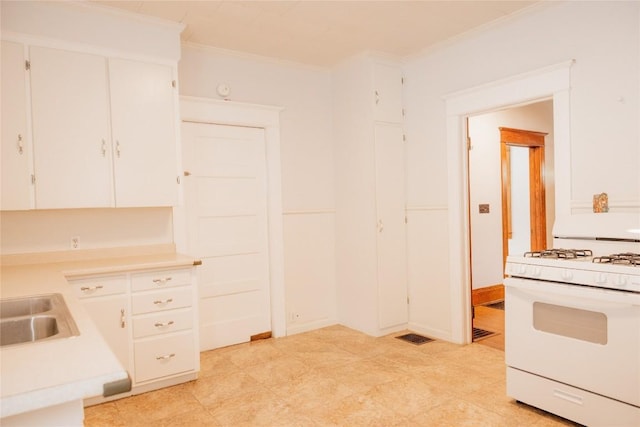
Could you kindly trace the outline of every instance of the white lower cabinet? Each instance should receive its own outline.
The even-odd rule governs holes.
[[[129,311],[129,298],[127,294],[128,283],[126,275],[120,275],[81,279],[72,281],[75,294],[81,299],[83,304],[105,340],[124,368],[129,371],[129,363],[130,333],[127,319]]]
[[[151,270],[104,276],[75,277],[68,280],[101,333],[132,379],[132,390],[109,398],[90,399],[84,404],[92,404],[127,396],[195,379],[199,370],[198,324],[195,286],[193,280],[193,267],[177,269]]]
[[[194,370],[194,359],[193,354],[196,350],[195,347],[193,330],[176,334],[164,334],[161,336],[148,339],[137,340],[134,347],[135,359],[134,365],[136,374],[136,381],[141,382],[189,371]]]

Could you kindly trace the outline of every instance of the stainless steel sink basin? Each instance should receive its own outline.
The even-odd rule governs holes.
[[[34,297],[14,299],[0,300],[0,317],[1,319],[14,317],[37,314],[49,311],[52,309],[52,296],[37,296],[39,297]]]
[[[67,307],[61,294],[48,294],[35,296],[0,300],[0,346],[5,346],[30,343],[38,341],[71,337],[79,335],[77,327]]]

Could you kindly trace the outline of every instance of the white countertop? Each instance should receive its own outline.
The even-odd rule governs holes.
[[[51,293],[59,293],[63,295],[65,302],[80,332],[79,336],[37,342],[0,348],[0,418],[103,394],[103,384],[126,378],[128,374],[111,351],[80,302],[73,294],[66,277],[156,268],[169,268],[193,265],[193,258],[173,253],[59,262],[52,262],[1,266],[0,277],[0,298],[18,297]],[[38,262],[37,256],[33,262]]]

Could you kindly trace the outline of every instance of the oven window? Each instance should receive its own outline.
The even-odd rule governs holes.
[[[603,313],[538,302],[534,302],[533,307],[533,326],[537,330],[599,344],[607,344],[607,317]]]

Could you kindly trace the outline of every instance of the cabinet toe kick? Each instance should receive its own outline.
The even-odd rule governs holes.
[[[129,375],[127,375],[127,378],[110,382],[103,385],[103,397],[107,397],[126,392],[130,391],[132,387],[132,383],[131,379]]]

